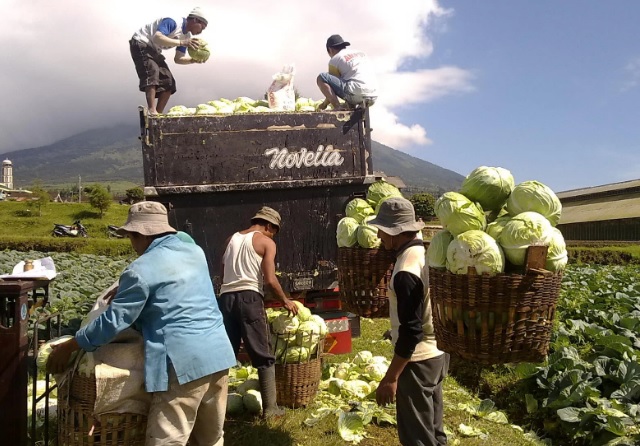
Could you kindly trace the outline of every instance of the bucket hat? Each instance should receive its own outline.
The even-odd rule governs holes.
[[[326,45],[327,48],[332,47],[334,47],[342,45],[349,46],[351,42],[348,42],[344,41],[342,37],[337,34],[335,34],[330,36],[327,40]]]
[[[116,231],[119,235],[124,235],[128,232],[136,232],[146,236],[156,235],[166,233],[177,233],[176,229],[170,226],[168,222],[167,211],[164,205],[160,203],[152,201],[144,201],[133,204],[129,210],[126,223]]]
[[[398,235],[403,232],[415,231],[419,231],[426,225],[420,221],[416,221],[414,207],[410,201],[401,197],[393,197],[387,199],[381,204],[377,215],[374,219],[370,220],[367,224],[375,227],[392,236]]]
[[[273,224],[279,228],[281,227],[281,217],[279,213],[275,210],[269,207],[265,206],[258,211],[252,219],[261,219]]]
[[[206,25],[208,25],[208,20],[205,13],[202,8],[198,7],[196,7],[190,12],[188,17],[191,17],[196,18],[202,21]]]

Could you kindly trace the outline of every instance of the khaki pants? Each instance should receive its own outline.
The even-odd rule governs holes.
[[[228,385],[228,373],[227,369],[182,385],[178,383],[173,367],[169,369],[169,389],[165,392],[157,392],[153,393],[148,419],[146,437],[146,446],[185,446],[188,442],[190,446],[223,446],[224,442],[223,433],[223,426],[225,417]]]

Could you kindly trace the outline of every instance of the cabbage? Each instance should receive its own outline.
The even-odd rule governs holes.
[[[340,388],[342,395],[348,398],[363,398],[367,396],[371,391],[371,389],[368,382],[358,379],[354,379],[352,380],[348,380],[343,382]]]
[[[311,317],[311,313],[310,309],[304,306],[301,302],[294,300],[293,299],[293,303],[298,307],[298,310],[297,317],[300,322],[304,322],[309,320]]]
[[[281,309],[267,308],[266,311],[267,319],[270,324],[271,324],[276,317],[282,314],[286,314],[289,313],[285,310]]]
[[[539,244],[548,245],[552,237],[552,227],[549,221],[543,216],[536,212],[523,212],[513,217],[504,227],[498,241],[504,250],[507,259],[514,265],[524,265],[527,247],[533,244]]]
[[[180,105],[175,106],[171,107],[167,113],[167,115],[185,115],[190,114],[190,112],[188,108],[184,106]]]
[[[483,210],[463,195],[455,192],[445,192],[436,202],[434,206],[435,213],[445,228],[455,236],[469,230],[484,230],[486,226],[486,219]]]
[[[360,224],[366,216],[374,214],[374,210],[370,204],[365,200],[360,198],[356,198],[348,202],[346,206],[346,216],[354,219]]]
[[[337,367],[333,374],[333,377],[336,378],[343,380],[347,379],[347,378],[349,374],[350,364],[348,363],[339,363]]]
[[[447,269],[456,274],[468,274],[468,267],[474,267],[478,275],[487,273],[492,275],[504,271],[505,260],[503,251],[495,240],[485,232],[478,230],[472,230],[463,233],[455,237],[447,249]]]
[[[446,261],[447,249],[450,243],[453,239],[453,235],[447,230],[441,230],[435,234],[429,244],[427,251],[427,256],[428,266],[434,268],[446,268]]]
[[[284,338],[291,337],[297,331],[299,324],[299,319],[295,316],[289,315],[284,313],[277,316],[273,319],[272,326],[273,330],[276,334],[287,335],[282,337]]]
[[[388,359],[386,357],[382,356],[373,356],[369,362],[369,364],[374,364],[378,363],[387,365],[387,367],[390,363]]]
[[[474,202],[479,202],[484,210],[499,210],[504,204],[509,196],[515,185],[513,176],[509,170],[499,167],[494,167],[480,166],[472,171],[463,181],[460,192]]]
[[[357,412],[350,412],[340,411],[338,422],[338,431],[341,437],[344,441],[356,444],[363,440],[365,437],[365,429],[362,416]]]
[[[229,415],[238,415],[242,413],[244,409],[243,402],[243,396],[237,393],[230,393],[227,395],[226,414]]]
[[[323,336],[327,334],[327,326],[325,321],[321,316],[317,315],[312,315],[311,318],[318,326],[320,330],[320,335]]]
[[[338,396],[342,395],[341,394],[341,389],[343,385],[346,381],[344,379],[336,378],[330,378],[329,381],[327,391],[332,394]]]
[[[399,197],[403,197],[399,189],[393,185],[381,179],[375,182],[370,185],[367,191],[366,198],[367,202],[374,208],[383,198],[392,196]]]
[[[501,233],[503,229],[506,224],[512,217],[507,214],[502,216],[498,217],[491,223],[487,225],[486,232],[492,237],[496,240],[498,240]]]
[[[359,245],[364,248],[376,248],[380,247],[381,243],[381,239],[377,236],[378,230],[376,227],[366,224],[360,224],[357,230],[357,240]]]
[[[305,347],[301,346],[294,346],[286,349],[282,358],[282,363],[296,363],[303,362],[307,360],[309,356],[309,349]]]
[[[241,383],[236,389],[237,393],[244,395],[247,391],[252,390],[259,390],[260,388],[259,380],[255,379],[247,379],[247,380]]]
[[[49,356],[53,350],[53,346],[66,342],[74,338],[73,336],[69,335],[65,335],[46,342],[39,348],[38,353],[36,358],[36,362],[37,368],[41,370],[45,370],[46,366]],[[69,363],[71,363],[76,354],[73,354],[69,359]]]
[[[387,364],[381,363],[372,363],[365,366],[364,372],[368,375],[370,379],[378,382],[382,380],[386,373],[388,368]]]
[[[364,365],[370,363],[373,357],[373,355],[370,351],[364,350],[358,352],[355,356],[352,362],[358,365]]]
[[[338,221],[336,238],[338,247],[351,247],[357,244],[357,233],[359,225],[358,221],[354,218],[350,217],[345,217]]]
[[[564,270],[568,261],[568,255],[564,238],[561,232],[556,228],[552,228],[552,232],[551,239],[549,244],[547,257],[545,267],[547,270],[555,272],[556,271]]]
[[[200,104],[196,106],[196,110],[195,114],[200,115],[205,114],[205,115],[218,113],[218,109],[215,107],[208,104]]]
[[[311,349],[320,339],[320,335],[321,329],[319,325],[313,320],[309,320],[301,323],[298,329],[296,341],[297,345],[299,345]]]
[[[198,49],[193,49],[195,48],[188,47],[188,53],[190,57],[196,61],[201,62],[205,62],[209,59],[210,55],[210,50],[209,50],[207,42],[202,39],[203,38],[198,38],[200,44]]]
[[[513,190],[507,201],[507,209],[510,215],[515,215],[531,211],[539,213],[548,219],[552,226],[556,226],[561,216],[562,205],[554,192],[547,186],[537,181],[526,181],[517,185]]]
[[[260,413],[262,409],[262,400],[260,392],[256,390],[248,390],[246,394],[243,395],[243,404],[247,411],[251,413],[256,414]]]

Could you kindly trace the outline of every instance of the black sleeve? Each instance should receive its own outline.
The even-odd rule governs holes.
[[[413,353],[417,345],[423,338],[423,319],[425,302],[424,293],[424,286],[420,278],[413,274],[402,270],[395,275],[393,285],[397,299],[398,313],[399,322],[400,322],[398,338],[395,347],[395,354],[405,359],[409,359]]]

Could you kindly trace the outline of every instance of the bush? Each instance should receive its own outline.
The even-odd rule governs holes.
[[[119,256],[135,254],[128,239],[110,239],[72,238],[38,237],[18,236],[5,236],[0,238],[0,250],[13,250],[26,252],[30,251],[49,252],[71,252],[78,253],[111,256]]]
[[[436,198],[432,195],[428,193],[419,193],[413,195],[410,200],[414,207],[416,216],[417,218],[421,218],[424,220],[429,220],[435,217],[434,205],[435,205]]]

